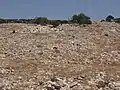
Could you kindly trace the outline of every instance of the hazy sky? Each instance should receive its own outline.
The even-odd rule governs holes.
[[[120,6],[120,0],[0,0],[0,17],[3,18],[33,18],[37,16],[41,16],[48,17],[50,19],[68,19],[72,14],[77,13],[84,13],[89,16],[93,19],[100,19],[104,18],[108,15],[110,14],[116,17],[120,17],[120,10],[119,12]]]

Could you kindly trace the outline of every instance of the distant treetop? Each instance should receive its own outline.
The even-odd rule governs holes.
[[[106,17],[106,21],[109,22],[110,22],[115,18],[111,15],[110,15]]]
[[[90,21],[90,17],[87,16],[83,13],[79,13],[81,14],[75,14],[72,16],[70,21],[73,23],[84,24],[91,24],[93,22]]]

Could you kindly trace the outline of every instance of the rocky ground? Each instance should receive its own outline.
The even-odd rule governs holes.
[[[120,90],[120,25],[115,23],[99,22],[89,25],[70,25],[66,24],[53,28],[49,25],[45,26],[29,24],[0,24],[0,90]]]

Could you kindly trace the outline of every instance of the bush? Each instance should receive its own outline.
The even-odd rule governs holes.
[[[83,13],[77,15],[76,14],[72,16],[71,20],[69,21],[73,23],[84,24],[91,24],[92,23],[90,19],[91,18],[87,16]]]
[[[105,20],[103,19],[99,22],[105,22]]]
[[[61,20],[61,22],[60,20],[61,24],[68,24],[70,22],[67,20]]]
[[[60,20],[50,20],[50,24],[53,25],[54,28],[58,26],[60,25],[58,24],[61,24]]]
[[[2,19],[0,19],[0,23],[6,23],[6,20]]]
[[[49,20],[45,17],[38,17],[34,19],[33,22],[33,23],[38,24],[45,25],[49,23]]]
[[[114,17],[111,15],[110,15],[106,17],[106,21],[108,22],[112,22],[110,21],[114,20]]]
[[[114,21],[116,23],[120,23],[120,18],[115,18]]]

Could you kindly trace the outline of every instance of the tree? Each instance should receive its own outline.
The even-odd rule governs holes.
[[[91,24],[93,22],[90,21],[90,17],[87,16],[83,13],[79,13],[81,14],[76,15],[78,14],[74,14],[71,19],[70,21],[73,23],[84,24]]]
[[[106,21],[109,22],[110,22],[115,18],[111,15],[110,15],[106,17]]]
[[[76,23],[78,23],[78,14],[77,16],[76,14],[72,16],[71,21],[71,22]]]

